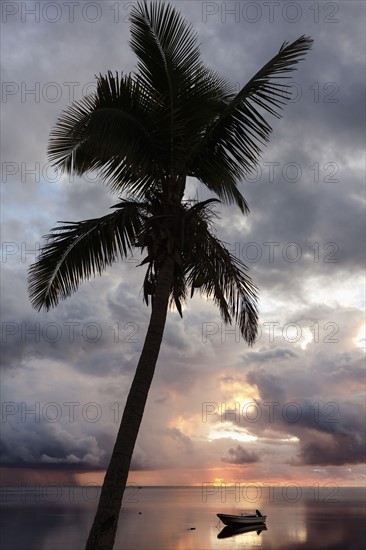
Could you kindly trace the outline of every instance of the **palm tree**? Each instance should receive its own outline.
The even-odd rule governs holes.
[[[277,53],[239,92],[227,81],[202,63],[195,33],[175,8],[165,2],[138,2],[131,12],[131,46],[138,58],[137,74],[117,74],[98,75],[96,92],[74,103],[62,113],[51,133],[48,154],[56,169],[80,175],[94,169],[119,198],[112,212],[100,218],[74,222],[63,222],[51,231],[35,263],[30,267],[29,292],[32,305],[37,309],[49,309],[76,291],[80,283],[136,249],[147,252],[141,264],[148,265],[143,286],[145,303],[151,302],[151,316],[141,355],[127,400],[109,466],[106,473],[96,514],[86,546],[87,550],[109,550],[113,548],[119,514],[132,456],[161,344],[168,307],[174,304],[182,316],[182,304],[195,289],[214,300],[225,322],[239,324],[242,335],[250,346],[254,341],[257,329],[256,287],[248,276],[246,266],[231,254],[212,232],[215,202],[236,204],[245,215],[250,211],[237,186],[258,163],[262,146],[268,142],[272,128],[263,116],[268,113],[279,118],[282,106],[290,96],[287,88],[282,82],[310,48],[312,40],[304,35],[291,44],[285,42]],[[201,202],[184,200],[187,176],[196,178],[218,197]]]

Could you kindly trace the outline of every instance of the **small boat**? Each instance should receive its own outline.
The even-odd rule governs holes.
[[[257,509],[256,511],[256,515],[247,515],[243,514],[237,515],[223,514],[219,513],[217,515],[222,522],[226,525],[241,524],[250,525],[254,525],[261,524],[265,523],[267,516],[263,516]]]

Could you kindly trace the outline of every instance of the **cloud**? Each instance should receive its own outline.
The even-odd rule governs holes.
[[[292,462],[294,466],[311,465],[332,465],[339,466],[347,464],[364,464],[365,458],[365,441],[364,432],[358,432],[353,429],[353,433],[345,434],[336,433],[334,434],[328,434],[313,432],[307,437],[302,437],[298,458]]]
[[[170,428],[169,433],[172,439],[176,441],[180,444],[180,447],[184,449],[186,451],[191,451],[192,449],[192,442],[191,438],[185,435],[178,428],[172,427],[174,428]]]
[[[248,352],[244,357],[244,359],[247,359],[252,362],[263,363],[271,360],[276,358],[290,359],[296,357],[298,357],[298,353],[294,350],[290,348],[275,348],[269,349],[258,350],[258,352]]]
[[[366,435],[365,406],[361,403],[344,400],[340,402],[324,404],[318,417],[315,406],[311,412],[309,407],[303,407],[304,413],[299,420],[297,427],[297,432],[300,437],[300,449],[297,459],[293,460],[293,465],[334,465],[338,466],[348,464],[363,464],[365,460]]]
[[[231,448],[227,451],[229,456],[222,458],[222,461],[231,464],[248,464],[257,462],[261,461],[258,453],[248,451],[241,446],[239,444],[236,448]]]
[[[333,465],[360,464],[364,461],[365,439],[365,403],[361,393],[349,398],[348,387],[360,385],[362,374],[360,368],[361,356],[357,353],[339,356],[331,363],[327,361],[320,362],[308,372],[304,369],[292,369],[291,376],[289,370],[273,373],[261,368],[248,372],[247,381],[257,386],[262,400],[257,403],[262,415],[254,425],[249,424],[248,429],[257,434],[265,434],[268,429],[275,430],[279,434],[290,434],[299,440],[299,450],[296,457],[289,460],[292,465]]]
[[[42,421],[31,426],[7,424],[6,428],[6,439],[3,440],[1,450],[0,459],[2,467],[40,469],[55,469],[84,471],[85,470],[103,470],[106,466],[105,451],[101,449],[95,437],[90,435],[79,435],[70,433],[57,424],[50,424]]]

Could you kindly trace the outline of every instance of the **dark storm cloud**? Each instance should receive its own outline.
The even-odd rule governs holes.
[[[339,403],[325,404],[323,412],[323,419],[321,416],[317,419],[310,407],[302,406],[303,413],[297,424],[298,428],[303,429],[300,441],[300,451],[297,459],[292,462],[296,465],[329,465],[360,464],[364,463],[366,446],[365,433],[365,407],[361,404],[344,401]]]
[[[27,315],[16,317],[3,311],[2,330],[2,368],[15,368],[25,366],[31,359],[46,362],[51,360],[66,364],[77,371],[96,376],[104,376],[108,373],[118,374],[131,369],[130,363],[131,359],[140,348],[141,336],[138,335],[139,326],[137,323],[117,322],[102,313],[89,316],[86,307],[83,315],[80,307],[82,302],[78,302],[78,315],[60,317],[52,313]]]
[[[294,183],[279,181],[273,183],[261,182],[244,185],[242,190],[252,208],[252,213],[249,218],[250,230],[238,232],[236,224],[223,228],[222,240],[230,243],[229,249],[250,268],[250,273],[261,289],[268,287],[281,294],[287,292],[294,297],[308,299],[303,285],[307,278],[324,278],[342,274],[343,280],[351,268],[360,271],[364,264],[364,247],[361,240],[364,228],[364,221],[362,201],[356,202],[355,197],[361,193],[361,179],[355,187],[358,176],[343,168],[337,177],[339,182],[332,184],[316,184],[310,180],[311,174],[306,175],[310,181]],[[305,178],[305,169],[320,161],[309,157],[303,160],[299,158],[286,160],[282,154],[279,170],[290,163],[296,163],[296,170],[302,170]],[[272,157],[265,162],[280,162]],[[262,170],[268,174],[269,164]],[[333,162],[334,170],[340,164]]]
[[[111,3],[103,2],[103,11],[101,19],[94,23],[89,22],[87,15],[82,13],[82,5],[76,10],[73,22],[68,16],[67,6],[62,4],[62,16],[59,22],[52,23],[47,21],[47,17],[41,15],[37,23],[32,15],[21,21],[21,8],[15,17],[8,16],[4,28],[7,39],[4,43],[3,56],[10,60],[6,66],[6,81],[14,84],[20,92],[7,96],[7,101],[13,104],[15,117],[12,122],[8,117],[5,121],[5,126],[12,124],[19,118],[19,128],[25,124],[28,129],[37,128],[37,139],[28,142],[24,133],[9,132],[4,159],[24,161],[34,161],[39,159],[40,152],[43,159],[50,129],[61,110],[72,99],[80,99],[83,91],[91,91],[94,87],[84,88],[89,83],[95,83],[95,74],[122,68],[128,72],[133,67],[129,64],[131,57],[127,48],[128,34],[128,24],[121,20],[119,24],[113,24],[113,12],[107,9]],[[105,59],[105,51],[100,46],[100,36],[109,52],[108,59]],[[25,93],[32,90],[40,89],[38,94]],[[23,43],[23,48],[13,47],[13,44]],[[15,137],[18,137],[18,147],[15,147]],[[56,83],[52,91],[49,83]],[[47,44],[47,55],[45,55],[45,44]],[[32,121],[37,121],[37,125],[32,125]],[[38,144],[43,144],[41,151]],[[38,4],[41,10],[43,4]],[[73,55],[78,50],[78,56]],[[90,62],[93,58],[92,68]]]
[[[300,445],[300,452],[297,458],[291,463],[296,466],[311,465],[320,465],[327,466],[332,465],[339,466],[347,464],[364,464],[365,460],[365,443],[364,431],[365,427],[363,425],[363,431],[354,433],[344,434],[333,434],[327,437],[320,433],[314,432],[307,438],[302,438]]]
[[[253,463],[261,461],[258,453],[248,451],[240,445],[234,448],[230,448],[228,451],[228,456],[223,458],[222,457],[222,461],[230,464],[248,464]]]
[[[246,377],[247,382],[258,387],[261,400],[274,400],[282,397],[282,401],[288,401],[308,396],[309,400],[334,395],[343,398],[348,395],[349,388],[359,388],[363,377],[364,357],[363,352],[356,350],[351,353],[340,353],[331,358],[327,353],[317,352],[310,360],[310,365],[306,363],[299,353],[299,359],[290,364],[281,362],[281,369],[278,364],[249,370]]]
[[[19,262],[21,270],[12,273],[12,292],[3,292],[4,298],[2,305],[2,368],[17,367],[25,364],[31,359],[61,361],[82,372],[102,377],[109,372],[118,373],[130,369],[131,358],[140,350],[147,325],[147,312],[143,311],[141,297],[136,295],[128,285],[120,293],[112,290],[102,301],[91,299],[105,289],[105,283],[99,278],[80,286],[79,292],[68,300],[60,303],[59,307],[48,312],[37,312],[31,308],[27,292],[27,264]],[[126,268],[123,261],[115,266],[115,271],[124,273]],[[9,263],[2,266],[3,273],[12,272]],[[118,306],[123,303],[123,310]],[[132,270],[135,264],[131,264]]]
[[[91,435],[76,436],[61,428],[59,424],[46,423],[43,419],[38,422],[15,423],[10,416],[7,423],[2,429],[6,439],[2,442],[0,463],[2,467],[45,469],[68,469],[81,471],[88,470],[96,471],[106,467],[106,452],[100,448],[95,437]],[[28,411],[32,408],[28,403]]]
[[[287,371],[274,373],[268,372],[262,368],[250,372],[247,377],[248,382],[257,386],[262,400],[258,402],[262,412],[267,411],[254,425],[247,424],[246,427],[255,434],[264,433],[269,429],[273,429],[284,434],[290,434],[298,438],[300,450],[297,457],[291,460],[292,465],[328,465],[361,464],[365,458],[365,405],[361,394],[349,399],[347,389],[355,380],[360,384],[360,355],[352,362],[350,357],[340,357],[338,363],[331,366],[324,364],[308,373],[293,369],[291,380]],[[311,376],[315,382],[312,389],[308,382]],[[327,383],[330,377],[334,378],[332,384]],[[272,404],[272,414],[268,413]],[[329,389],[337,393],[330,394]],[[265,402],[266,407],[260,405]],[[300,397],[305,394],[309,397]],[[345,365],[347,370],[345,375]]]
[[[261,368],[256,371],[252,371],[248,372],[246,379],[248,383],[259,388],[261,398],[265,401],[270,400],[284,402],[286,398],[287,392],[286,386],[283,380],[274,372],[267,372]]]

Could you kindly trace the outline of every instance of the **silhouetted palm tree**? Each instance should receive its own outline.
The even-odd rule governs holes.
[[[183,200],[187,176],[196,178],[225,203],[235,203],[245,215],[250,209],[236,186],[258,163],[262,145],[268,142],[271,128],[264,116],[266,112],[277,117],[289,94],[282,82],[311,46],[311,39],[303,36],[291,44],[284,43],[279,51],[238,93],[228,81],[202,64],[195,33],[174,7],[165,2],[155,3],[138,2],[131,12],[131,46],[138,58],[137,74],[98,76],[96,92],[74,103],[60,117],[50,136],[49,157],[56,168],[79,175],[95,169],[120,199],[113,212],[101,218],[75,222],[63,222],[49,234],[37,260],[30,268],[29,285],[30,300],[36,309],[51,308],[78,289],[79,284],[132,252],[135,247],[148,253],[142,263],[148,265],[143,287],[146,303],[151,299],[151,317],[141,355],[127,400],[110,463],[105,476],[97,512],[86,546],[87,550],[109,550],[113,547],[119,514],[132,456],[160,348],[169,304],[175,304],[179,312],[189,290],[192,296],[195,288],[214,299],[225,322],[236,321],[247,344],[254,343],[257,327],[256,288],[247,274],[245,265],[231,254],[212,232],[213,204],[217,199],[196,202]]]

